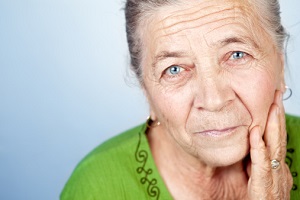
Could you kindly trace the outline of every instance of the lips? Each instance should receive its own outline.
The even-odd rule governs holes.
[[[250,114],[243,104],[239,101],[235,101],[225,106],[220,112],[210,112],[204,109],[200,110],[193,110],[190,114],[186,122],[185,130],[189,133],[209,137],[219,137],[228,135],[232,135],[234,133],[240,133],[247,134],[249,126],[252,124],[252,118]]]
[[[235,127],[231,127],[220,129],[215,129],[207,130],[199,132],[196,133],[199,134],[206,136],[218,137],[221,136],[229,135],[235,131],[238,127],[241,127],[239,126],[233,126]]]

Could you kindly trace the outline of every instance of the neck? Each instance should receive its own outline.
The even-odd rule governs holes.
[[[157,128],[149,130],[147,135],[151,151],[158,169],[168,189],[175,199],[199,199],[200,196],[204,199],[225,199],[238,199],[244,197],[247,191],[247,187],[248,177],[242,160],[232,165],[221,167],[211,166],[185,152],[167,133],[160,128]]]

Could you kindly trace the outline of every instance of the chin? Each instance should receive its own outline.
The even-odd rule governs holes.
[[[245,157],[249,154],[249,144],[243,146],[239,144],[234,147],[231,148],[229,147],[225,149],[216,149],[213,151],[205,152],[201,152],[202,155],[200,159],[209,166],[212,167],[223,167],[230,166],[236,163],[241,162],[242,162]]]
[[[209,166],[216,167],[220,167],[229,166],[241,161],[249,154],[250,147],[249,140],[249,136],[248,127],[241,127],[231,131],[228,135],[227,133],[222,135],[215,136],[199,134],[194,134],[193,141],[192,143],[194,147],[194,152],[195,154],[201,162]]]

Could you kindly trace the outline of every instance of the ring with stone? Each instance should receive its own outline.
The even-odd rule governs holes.
[[[271,161],[271,168],[273,169],[277,169],[279,167],[280,163],[278,160],[274,159],[272,160]]]

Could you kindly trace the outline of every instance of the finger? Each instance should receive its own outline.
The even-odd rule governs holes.
[[[286,153],[287,139],[286,126],[285,111],[283,103],[282,98],[283,95],[281,91],[279,91],[279,98],[278,98],[276,103],[279,107],[279,111],[280,113],[279,118],[281,126],[281,135],[282,133],[281,143],[283,150],[283,156],[282,154],[283,158],[287,157],[286,156]],[[284,162],[284,158],[283,160]]]
[[[282,98],[283,98],[283,96],[282,92],[278,90],[277,92],[276,90],[276,97],[274,103],[275,104],[279,106],[280,115],[280,119],[283,136],[286,137],[286,133],[285,118],[285,111]]]
[[[282,142],[280,142],[284,139],[283,136],[280,121],[280,115],[279,106],[275,104],[272,104],[270,110],[265,130],[264,139],[269,155],[270,160],[277,159],[275,160],[281,161],[283,158],[283,153]]]
[[[286,136],[287,138],[285,127],[285,116],[283,104],[282,99],[282,94],[279,90],[275,92],[274,102],[271,107],[270,109],[268,118],[265,131],[264,139],[266,143],[268,150],[270,153],[270,159],[284,160],[286,152]],[[275,152],[277,151],[278,153]]]
[[[253,192],[259,197],[260,193],[265,193],[267,192],[265,191],[270,189],[272,185],[272,178],[270,162],[268,153],[264,142],[262,139],[262,134],[260,128],[261,127],[255,126],[250,132],[250,145],[251,167],[251,187],[252,187],[254,191]],[[251,196],[254,197],[256,196]]]

